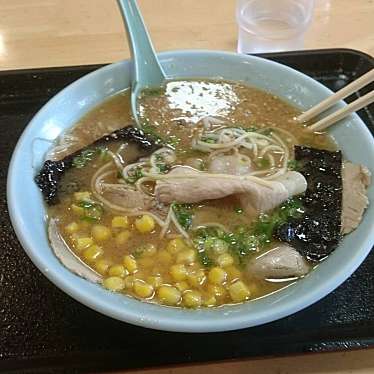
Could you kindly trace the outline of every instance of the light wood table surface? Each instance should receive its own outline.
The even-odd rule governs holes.
[[[93,64],[113,62],[129,57],[129,53],[121,19],[114,0],[0,0],[0,70],[55,66]],[[166,50],[184,48],[196,48],[226,50],[232,51],[236,49],[236,40],[237,32],[234,15],[235,0],[139,0],[143,12],[157,50]],[[194,374],[208,371],[212,374],[223,373],[296,374],[300,373],[313,374],[342,374],[355,373],[365,374],[374,373],[374,349],[361,351],[321,354],[260,360],[248,360],[239,362],[202,365],[187,367],[146,371],[150,374]],[[305,48],[333,48],[340,47],[357,49],[374,55],[374,0],[317,0],[314,20],[306,36]]]

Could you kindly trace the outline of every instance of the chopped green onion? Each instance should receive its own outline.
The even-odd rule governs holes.
[[[90,222],[95,222],[100,220],[103,213],[103,209],[101,205],[96,203],[92,201],[84,200],[86,201],[79,201],[78,206],[84,209],[84,215],[79,219]]]
[[[211,260],[210,258],[205,251],[199,251],[197,252],[200,263],[204,266],[208,268],[214,265],[212,258]]]
[[[216,142],[216,140],[212,138],[207,138],[205,137],[201,139],[203,142],[210,144],[215,144]]]
[[[258,249],[265,246],[273,240],[273,235],[275,231],[281,224],[286,223],[289,219],[301,217],[304,212],[300,199],[296,198],[292,198],[282,204],[270,214],[261,214],[257,220],[252,225],[243,225],[237,226],[233,232],[224,232],[218,228],[210,227],[200,228],[194,232],[194,243],[198,251],[203,252],[209,257],[217,252],[222,246],[223,241],[227,245],[229,250],[237,259],[239,264],[244,264],[248,255],[257,253]]]
[[[100,161],[105,161],[110,157],[108,153],[108,151],[105,147],[99,146],[100,147],[93,148],[89,148],[82,151],[76,156],[74,157],[72,162],[72,166],[76,168],[82,168],[84,167],[92,160],[97,156],[99,156]]]
[[[138,166],[131,170],[131,175],[130,175],[126,178],[124,178],[125,182],[129,184],[135,184],[138,180],[144,176],[144,175],[140,166]]]
[[[262,168],[264,169],[269,167],[270,165],[270,161],[268,159],[260,158],[259,160],[255,162],[256,164],[256,166],[260,167],[258,168]]]
[[[178,204],[174,203],[173,205],[172,203],[172,208],[178,222],[182,227],[183,229],[188,230],[192,226],[193,212],[192,206],[189,204]]]
[[[302,169],[302,165],[300,161],[293,159],[294,160],[289,160],[287,164],[287,166],[289,170],[298,171]]]
[[[179,143],[180,143],[181,139],[178,137],[174,135],[170,135],[166,140],[166,144],[167,144],[173,148],[176,148]]]
[[[165,164],[156,164],[157,168],[159,169],[160,173],[166,173],[170,170],[170,166]]]
[[[85,150],[84,150],[79,154],[73,158],[72,165],[74,167],[78,168],[82,168],[97,155],[97,150],[95,149],[87,149]]]

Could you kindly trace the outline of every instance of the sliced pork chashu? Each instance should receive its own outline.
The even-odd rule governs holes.
[[[367,189],[371,182],[371,173],[365,166],[358,164],[354,164],[350,162],[344,162],[342,168],[343,188],[342,211],[342,233],[347,234],[353,231],[358,226],[362,219],[363,214],[369,203],[367,195]]]
[[[263,279],[277,279],[299,277],[308,273],[310,269],[310,266],[300,253],[290,246],[286,244],[280,244],[280,245],[270,250],[249,262],[246,267],[247,274],[256,278]]]
[[[252,180],[237,178],[230,178],[217,176],[213,178],[206,174],[187,167],[177,167],[169,173],[170,178],[166,180],[162,180],[157,182],[155,190],[155,196],[158,201],[165,204],[169,204],[173,202],[184,203],[195,203],[207,200],[219,199],[231,195],[236,195],[240,200],[244,209],[251,213],[271,210],[289,198],[305,191],[306,187],[306,182],[304,177],[300,173],[292,171],[287,173],[279,179],[267,182],[263,184]]]
[[[142,211],[146,210],[151,209],[154,204],[154,199],[150,196],[140,191],[134,189],[124,184],[114,184],[106,185],[104,184],[101,188],[103,197],[112,203],[121,207],[125,209],[138,209]]]

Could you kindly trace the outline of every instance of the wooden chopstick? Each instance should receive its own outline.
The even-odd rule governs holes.
[[[346,106],[318,121],[312,125],[307,127],[308,130],[313,131],[320,131],[325,129],[346,116],[353,112],[357,111],[362,108],[374,102],[374,90],[365,95]]]
[[[374,81],[374,68],[368,72],[331,96],[321,102],[305,112],[296,118],[297,122],[303,123],[310,120],[323,112],[339,101],[347,97],[363,87]]]

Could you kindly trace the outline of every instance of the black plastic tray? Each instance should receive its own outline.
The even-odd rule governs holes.
[[[332,351],[374,346],[374,252],[369,256],[358,270],[337,290],[316,304],[290,317],[262,326],[233,332],[202,334],[169,333],[140,328],[108,318],[85,307],[62,292],[46,279],[29,260],[16,238],[9,220],[6,203],[6,174],[11,154],[18,138],[28,122],[38,109],[53,95],[62,88],[81,76],[100,66],[85,66],[19,71],[0,72],[0,275],[0,371],[55,372],[76,372],[136,368],[175,364],[181,364],[274,355],[287,355],[306,352]],[[322,50],[264,55],[269,58],[293,67],[308,74],[334,90],[338,89],[374,66],[373,59],[365,54],[350,50]],[[361,110],[360,115],[370,129],[374,128],[374,109]]]

